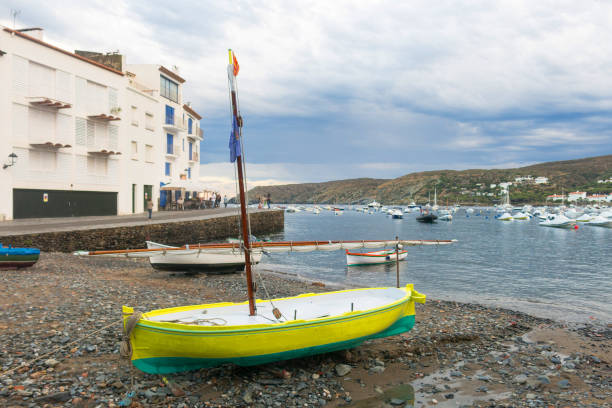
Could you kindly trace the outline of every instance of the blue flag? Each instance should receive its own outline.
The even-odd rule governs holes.
[[[241,156],[241,152],[240,141],[236,138],[236,134],[239,134],[239,132],[236,118],[234,116],[232,130],[230,134],[229,146],[230,152],[230,162],[235,162],[237,156]]]

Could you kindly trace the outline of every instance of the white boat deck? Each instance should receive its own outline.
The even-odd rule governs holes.
[[[406,295],[405,289],[385,288],[383,289],[370,289],[327,294],[282,300],[273,300],[273,307],[268,301],[257,303],[257,316],[249,316],[248,304],[235,305],[209,308],[205,307],[186,311],[172,312],[151,317],[146,317],[145,320],[157,322],[167,322],[206,326],[229,326],[280,323],[293,320],[309,320],[343,314],[352,311],[364,311],[385,306],[402,298]],[[274,317],[272,310],[274,306],[278,308],[283,315],[278,322]]]

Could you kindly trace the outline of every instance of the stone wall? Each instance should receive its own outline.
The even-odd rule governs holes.
[[[240,236],[239,227],[239,219],[237,215],[179,222],[151,223],[141,225],[83,230],[63,231],[35,234],[14,235],[2,237],[2,244],[6,246],[10,244],[14,247],[34,247],[46,252],[72,252],[78,250],[91,250],[139,248],[147,247],[144,241],[148,240],[169,245],[181,246],[187,244],[193,244],[224,240],[230,237],[236,238]],[[281,232],[284,230],[284,212],[281,210],[250,213],[251,233],[256,236]]]

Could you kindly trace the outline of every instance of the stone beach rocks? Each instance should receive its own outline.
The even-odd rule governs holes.
[[[0,406],[55,407],[118,407],[122,403],[132,407],[316,407],[356,406],[549,407],[612,407],[611,378],[610,374],[612,330],[608,322],[566,325],[499,308],[427,299],[426,305],[417,305],[417,323],[412,331],[398,336],[368,341],[356,349],[254,367],[225,366],[164,376],[145,374],[134,369],[119,355],[121,305],[135,306],[138,311],[219,301],[244,301],[246,289],[243,274],[190,276],[154,271],[146,260],[112,258],[84,259],[65,254],[43,253],[38,263],[27,270],[0,272],[0,333]],[[280,297],[335,289],[262,270],[266,287],[271,296]]]

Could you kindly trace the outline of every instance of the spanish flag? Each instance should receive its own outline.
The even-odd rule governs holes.
[[[233,59],[233,75],[236,76],[238,75],[239,71],[239,66],[238,62],[234,53],[232,53]]]

